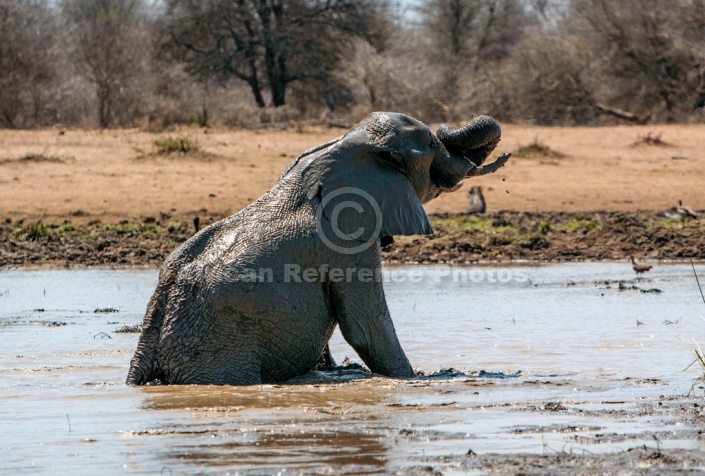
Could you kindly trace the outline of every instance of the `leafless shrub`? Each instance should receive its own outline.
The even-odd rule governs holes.
[[[427,122],[460,121],[485,112],[501,120],[563,125],[584,124],[705,121],[705,3],[700,0],[570,0],[437,0],[417,3],[402,15],[403,4],[392,0],[284,0],[273,2],[218,0],[0,0],[0,127],[114,127],[137,126],[150,131],[168,131],[185,126],[280,127],[315,121],[331,124],[351,124],[374,110],[394,110],[421,117]]]
[[[645,136],[640,137],[636,142],[634,142],[633,146],[639,146],[643,145],[650,146],[670,146],[671,144],[661,139],[661,134],[656,134],[652,135],[649,131]]]
[[[600,95],[605,98],[604,103],[644,116],[650,115],[657,120],[672,122],[685,119],[705,107],[705,50],[701,47],[705,41],[705,30],[703,20],[705,16],[705,3],[698,1],[643,0],[628,0],[617,2],[605,0],[574,0],[571,5],[576,27],[589,46],[600,56],[604,82]]]
[[[68,23],[73,43],[73,58],[79,70],[93,85],[96,98],[97,118],[99,127],[107,127],[114,124],[127,124],[140,104],[133,92],[138,87],[138,79],[143,76],[144,44],[149,42],[145,36],[141,0],[75,0],[62,3],[63,12]]]
[[[570,37],[558,37],[554,35],[536,35],[519,45],[514,56],[514,70],[511,76],[515,79],[517,104],[516,108],[523,119],[543,124],[559,124],[564,125],[592,123],[596,115],[594,92],[591,77],[593,58],[586,46],[580,38]]]
[[[41,122],[43,118],[43,92],[57,78],[53,60],[56,53],[56,46],[58,42],[56,24],[46,0],[2,0],[0,4],[0,127],[29,127]]]

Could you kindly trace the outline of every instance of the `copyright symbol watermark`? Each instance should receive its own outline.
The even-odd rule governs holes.
[[[370,193],[355,187],[342,187],[331,192],[324,196],[316,211],[316,230],[323,243],[330,249],[342,254],[354,254],[362,252],[377,242],[382,228],[382,212],[376,200]]]

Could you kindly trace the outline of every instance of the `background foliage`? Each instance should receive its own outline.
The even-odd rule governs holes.
[[[416,3],[381,0],[0,0],[0,128],[68,127],[137,127],[159,130],[181,123],[246,127],[303,120],[350,124],[374,110],[395,110],[415,115],[426,121],[457,121],[485,112],[505,121],[568,125],[626,122],[704,122],[705,110],[705,0],[430,0]]]

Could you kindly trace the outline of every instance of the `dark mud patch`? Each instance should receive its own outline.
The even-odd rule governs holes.
[[[31,326],[37,326],[42,327],[55,328],[62,327],[68,325],[68,323],[62,321],[50,320],[34,320],[14,319],[10,319],[6,320],[0,320],[0,327],[4,327]]]
[[[430,216],[435,233],[426,236],[396,237],[396,242],[382,249],[385,263],[414,264],[469,264],[481,262],[502,262],[519,260],[553,262],[596,260],[627,260],[630,254],[640,259],[661,260],[705,259],[705,222],[701,220],[674,220],[656,212],[605,212],[583,213],[548,212],[515,212],[505,211],[479,216],[448,214]],[[42,233],[34,234],[31,240],[17,230],[25,229],[24,221],[0,223],[0,267],[35,267],[39,266],[66,267],[102,266],[117,267],[141,266],[159,267],[168,255],[194,233],[193,222],[173,221],[168,213],[160,213],[140,223],[124,221],[104,224],[97,221],[81,224],[71,222],[71,216],[63,223],[48,223]],[[204,226],[221,218],[204,212],[200,218]]]
[[[464,372],[453,368],[449,368],[445,369],[442,369],[427,375],[422,371],[417,371],[417,376],[419,380],[440,380],[459,379],[463,380],[468,379],[500,379],[517,378],[522,375],[522,370],[516,371],[507,371],[503,372],[479,370],[479,371]]]
[[[437,441],[442,441],[448,439],[463,439],[474,438],[474,435],[467,433],[451,433],[428,429],[409,429],[405,428],[398,431],[398,438],[408,441],[420,442]]]
[[[705,422],[705,407],[700,399],[691,399],[680,396],[662,396],[656,401],[635,401],[631,400],[607,401],[601,401],[595,404],[598,408],[581,408],[582,403],[548,402],[542,405],[530,404],[515,407],[515,412],[543,412],[554,413],[558,412],[563,414],[583,417],[610,418],[626,418],[630,419],[647,417],[670,418],[688,421],[692,423],[700,423]]]
[[[701,474],[705,463],[705,452],[693,450],[673,449],[658,449],[655,444],[648,446],[641,446],[610,454],[576,454],[547,448],[545,454],[501,454],[493,453],[477,454],[470,449],[466,456],[456,456],[425,458],[418,458],[416,467],[404,469],[396,474],[442,474],[433,467],[439,463],[453,471],[462,471],[480,474],[563,475],[596,475],[600,474],[621,475],[659,475],[668,474],[691,475]]]
[[[115,329],[114,332],[117,333],[126,333],[124,334],[133,333],[141,333],[142,331],[142,325],[138,324],[137,325],[127,326],[129,325],[124,325]]]
[[[487,261],[496,262],[521,260],[550,262],[596,260],[627,260],[629,255],[656,260],[705,259],[705,243],[702,239],[705,223],[697,220],[671,220],[656,212],[604,212],[582,213],[546,212],[498,212],[482,216],[452,215],[436,215],[431,217],[434,235],[411,237],[399,237],[395,243],[384,249],[383,257],[388,263],[451,264],[469,264]]]
[[[437,381],[482,382],[485,380],[500,379],[513,379],[521,376],[522,371],[511,371],[501,372],[480,370],[466,372],[451,368],[446,368],[427,374],[421,369],[415,369],[417,375],[415,378],[403,380],[404,384],[424,386],[432,382]],[[319,384],[342,383],[356,380],[372,378],[376,375],[360,364],[352,362],[346,365],[336,366],[320,366],[304,375],[291,379],[285,383],[289,384]]]
[[[516,434],[530,434],[553,433],[570,433],[583,432],[600,431],[605,429],[601,427],[587,426],[571,425],[551,424],[547,426],[540,426],[536,425],[530,426],[522,426],[510,428],[509,433]]]

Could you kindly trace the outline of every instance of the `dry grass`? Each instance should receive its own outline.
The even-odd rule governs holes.
[[[298,130],[241,130],[183,128],[170,132],[171,137],[188,137],[217,159],[204,159],[198,154],[149,154],[149,160],[135,160],[136,150],[154,151],[153,142],[166,136],[135,130],[88,131],[70,130],[59,136],[53,130],[37,131],[0,130],[0,140],[5,156],[20,157],[33,150],[53,150],[51,155],[76,157],[73,162],[14,162],[1,165],[0,173],[0,218],[61,224],[68,218],[78,224],[99,220],[107,224],[121,221],[142,222],[143,217],[170,214],[173,220],[191,223],[194,216],[224,216],[234,213],[258,198],[276,182],[289,163],[302,151],[340,135],[345,130],[307,125]],[[503,136],[493,156],[534,143],[565,154],[566,159],[512,157],[505,166],[494,174],[466,180],[465,188],[475,185],[482,186],[489,212],[498,210],[587,212],[597,210],[667,210],[680,199],[697,210],[705,208],[702,191],[705,169],[699,160],[705,147],[705,125],[685,125],[597,127],[543,127],[527,125],[502,124]],[[428,213],[462,212],[468,204],[467,192],[446,193],[424,205]],[[634,137],[649,133],[668,137],[673,146],[665,153],[662,147],[632,147]],[[690,160],[670,160],[672,155],[694,158]],[[70,215],[80,209],[81,215]]]
[[[649,132],[644,136],[639,137],[637,141],[633,145],[634,147],[643,146],[670,146],[672,145],[662,140],[661,137],[662,134],[653,134]]]
[[[76,159],[72,156],[64,156],[53,154],[30,152],[15,158],[8,158],[0,159],[0,164],[16,162],[17,163],[62,163],[71,162]]]
[[[552,149],[547,145],[539,141],[536,137],[534,141],[526,145],[520,146],[515,154],[517,157],[530,158],[538,157],[545,158],[564,158],[565,154]]]
[[[202,152],[202,148],[198,145],[196,141],[191,139],[189,136],[180,136],[176,137],[169,136],[159,139],[155,139],[153,143],[155,149],[158,154],[174,154],[174,153],[186,155],[190,154],[194,154]]]

